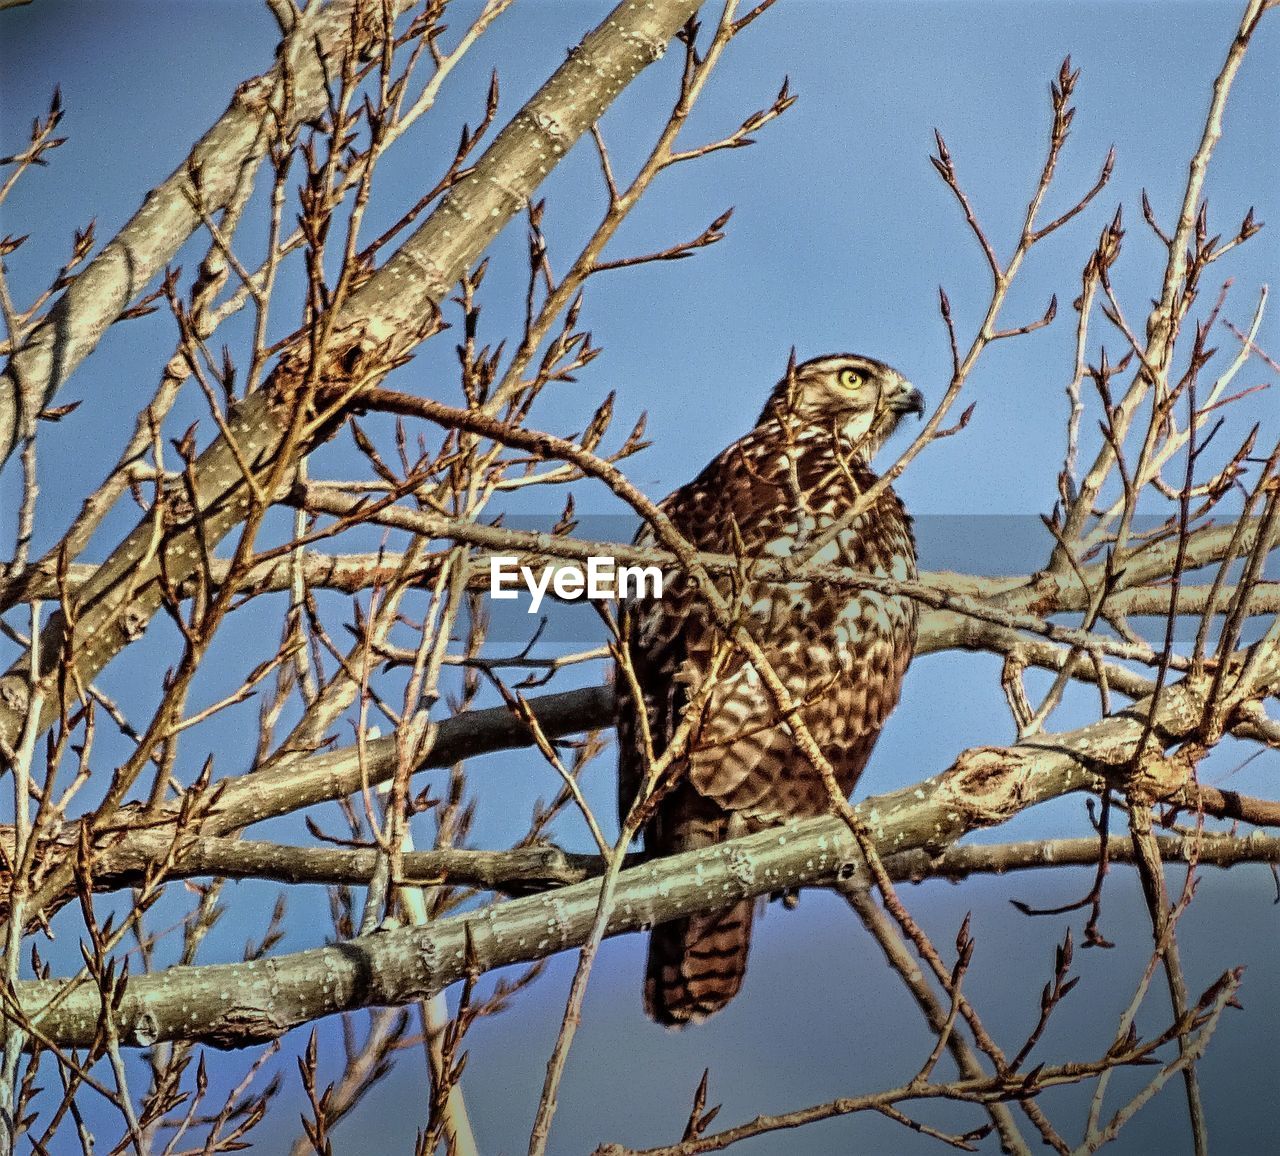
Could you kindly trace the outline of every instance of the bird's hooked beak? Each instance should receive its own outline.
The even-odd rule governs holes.
[[[922,419],[925,413],[925,402],[923,394],[909,382],[902,378],[898,378],[896,384],[897,388],[885,398],[886,405],[894,414],[902,415],[913,413]]]

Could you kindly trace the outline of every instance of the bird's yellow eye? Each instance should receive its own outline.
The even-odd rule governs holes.
[[[841,387],[853,391],[861,387],[865,381],[865,377],[863,373],[858,370],[850,368],[845,368],[839,371],[838,377],[838,381]]]

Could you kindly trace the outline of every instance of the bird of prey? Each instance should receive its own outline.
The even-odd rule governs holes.
[[[655,758],[669,745],[692,700],[700,702],[687,747],[663,778],[667,788],[643,831],[646,853],[655,857],[687,851],[830,809],[829,792],[779,720],[759,673],[738,648],[730,648],[689,581],[672,575],[660,598],[632,599],[622,607],[623,639],[642,697],[638,704],[623,677],[616,677],[620,812],[625,820],[645,778],[645,755],[637,711],[645,711]],[[843,517],[876,480],[869,460],[906,414],[923,415],[923,397],[899,372],[873,358],[838,353],[795,365],[773,391],[755,426],[660,504],[676,528],[699,551],[766,559],[791,557]],[[916,639],[916,606],[908,597],[825,582],[759,580],[746,560],[737,579],[717,579],[794,700],[803,704],[800,717],[835,771],[841,790],[851,792],[898,697]],[[650,935],[643,1002],[649,1016],[663,1025],[694,1023],[719,1010],[737,993],[744,978],[754,907],[748,899],[720,912],[677,919],[655,926]],[[902,581],[917,574],[911,521],[898,497],[888,487],[816,554],[815,560]],[[647,526],[636,539],[642,546],[656,543]]]

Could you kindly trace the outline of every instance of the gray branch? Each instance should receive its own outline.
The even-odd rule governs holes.
[[[381,853],[372,847],[297,846],[225,836],[199,836],[183,841],[179,858],[164,874],[168,880],[205,877],[266,880],[287,884],[366,886],[375,876]],[[568,852],[552,844],[501,850],[450,849],[404,852],[398,883],[411,886],[446,885],[521,895],[580,883],[604,873],[608,864],[601,855]],[[891,880],[916,883],[937,878],[958,881],[966,877],[1098,864],[1103,847],[1101,838],[1087,836],[1006,843],[951,846],[939,853],[918,849],[889,856],[883,863]],[[1280,863],[1280,838],[1256,830],[1249,834],[1160,835],[1155,838],[1163,862],[1189,862],[1225,868],[1243,863]],[[105,853],[93,876],[94,887],[103,891],[143,885],[156,863],[127,841]],[[1106,849],[1109,863],[1134,864],[1136,855],[1132,842],[1113,840]],[[7,854],[13,839],[8,831],[0,833],[0,842]],[[628,867],[644,861],[641,855],[628,855]]]
[[[389,348],[402,355],[436,304],[524,203],[571,144],[597,120],[618,93],[663,52],[667,42],[698,7],[700,0],[625,0],[579,46],[491,144],[472,169],[392,258],[346,301],[333,330],[344,334],[342,362],[355,350],[369,355],[358,372],[375,375],[373,363],[394,365]],[[42,640],[52,681],[57,662],[70,654],[75,680],[87,684],[120,650],[140,636],[162,602],[162,577],[177,586],[198,570],[202,558],[247,515],[251,494],[243,472],[247,468],[263,486],[288,439],[296,408],[297,368],[285,359],[269,384],[234,407],[226,419],[235,446],[221,435],[201,455],[194,470],[197,514],[180,521],[158,541],[153,516],[147,515],[79,593],[74,629],[59,612],[50,620]],[[29,680],[24,659],[0,679],[0,744],[14,745],[23,720]],[[59,716],[60,704],[51,684],[40,726],[47,728]],[[305,437],[293,450],[303,454],[310,448]],[[327,431],[316,426],[309,437],[319,440]]]
[[[389,928],[343,943],[250,963],[175,968],[130,980],[115,1013],[121,1040],[132,1046],[148,1046],[160,1040],[189,1039],[229,1048],[261,1042],[318,1017],[369,1006],[399,1004],[433,996],[469,973],[540,959],[583,943],[595,917],[600,885],[594,880],[550,893],[497,903],[426,926]],[[857,812],[881,855],[943,849],[969,831],[999,824],[1031,806],[1077,790],[1100,790],[1105,775],[1125,768],[1144,732],[1149,701],[1071,733],[1036,738],[1007,748],[981,747],[964,752],[942,775],[862,803]],[[608,934],[616,935],[689,914],[717,909],[746,898],[831,882],[857,871],[860,860],[855,840],[841,819],[823,816],[631,869],[620,876]],[[17,998],[40,1032],[65,1046],[88,1046],[98,1029],[102,998],[91,985],[68,991],[66,981],[27,981],[17,986]],[[1205,687],[1184,682],[1166,690],[1160,701],[1157,733],[1165,744],[1191,733],[1200,720]],[[1191,766],[1148,759],[1131,789],[1166,794],[1185,784]]]

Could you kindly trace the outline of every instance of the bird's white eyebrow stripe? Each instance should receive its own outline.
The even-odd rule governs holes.
[[[884,372],[890,369],[888,365],[871,358],[860,355],[848,354],[846,355],[833,355],[803,363],[797,367],[797,372],[812,371],[826,371],[847,366]]]

